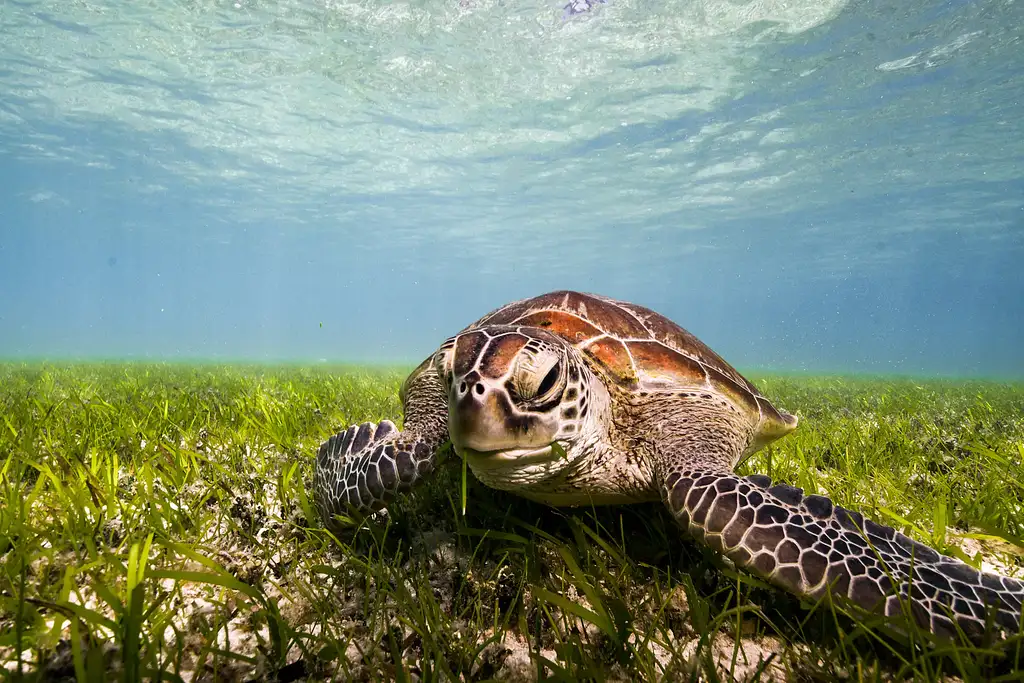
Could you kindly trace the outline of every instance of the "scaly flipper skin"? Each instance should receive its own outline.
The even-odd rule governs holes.
[[[772,486],[769,478],[759,474],[744,478],[730,472],[701,469],[688,469],[672,472],[664,481],[661,494],[675,518],[691,535],[732,559],[737,565],[795,594],[819,599],[828,591],[861,609],[893,617],[906,614],[907,608],[918,625],[936,634],[956,637],[958,628],[973,642],[983,642],[990,610],[996,628],[1019,633],[1024,582],[1012,578],[980,572],[957,559],[950,558],[895,531],[838,506],[820,495],[804,496],[802,490],[785,484]]]
[[[447,440],[447,393],[437,376],[430,358],[411,374],[402,389],[406,428],[400,433],[392,422],[385,420],[376,425],[370,422],[351,427],[331,437],[320,446],[316,460],[314,476],[314,499],[322,521],[329,529],[338,530],[335,515],[362,516],[378,510],[394,499],[397,494],[409,491],[416,482],[433,470],[436,450]]]
[[[376,511],[392,500],[396,494],[408,491],[418,479],[433,469],[433,448],[423,440],[403,440],[391,421],[383,421],[378,425],[368,422],[336,434],[321,445],[317,457],[315,473],[315,500],[322,519],[330,526],[335,514],[366,514]]]

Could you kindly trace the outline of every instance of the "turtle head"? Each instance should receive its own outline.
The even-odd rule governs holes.
[[[579,353],[559,337],[540,330],[502,326],[487,326],[467,331],[447,341],[434,358],[448,391],[449,432],[455,450],[466,459],[475,471],[548,464],[546,470],[569,453],[584,430],[588,412],[587,370]]]

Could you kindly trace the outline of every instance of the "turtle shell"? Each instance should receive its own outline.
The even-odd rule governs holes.
[[[764,436],[779,436],[794,429],[797,421],[794,416],[779,410],[736,370],[695,336],[665,317],[645,307],[596,295],[569,291],[559,291],[511,303],[485,316],[466,330],[487,325],[505,325],[535,327],[557,335],[578,348],[609,385],[631,393],[650,391],[709,388],[729,398],[758,422],[758,431]]]

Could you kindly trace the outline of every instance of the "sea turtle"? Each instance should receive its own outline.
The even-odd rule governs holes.
[[[367,513],[382,507],[434,469],[434,453],[448,439],[482,483],[555,506],[663,501],[683,529],[746,570],[798,595],[819,599],[828,591],[856,607],[892,617],[908,611],[920,626],[947,637],[961,630],[970,640],[982,640],[989,617],[999,629],[1018,632],[1024,588],[1023,581],[977,570],[828,500],[759,475],[740,477],[732,470],[758,449],[797,428],[797,418],[777,408],[731,366],[689,332],[648,308],[591,294],[558,291],[506,305],[480,319],[444,343],[408,376],[401,390],[405,428],[399,432],[391,421],[355,425],[323,442],[316,459],[314,493],[321,518],[331,527],[336,514]]]

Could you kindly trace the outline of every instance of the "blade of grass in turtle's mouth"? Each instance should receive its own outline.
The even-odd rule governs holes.
[[[555,454],[551,444],[537,448],[507,449],[488,451],[479,451],[471,449],[460,449],[459,454],[467,459],[475,468],[490,469],[550,460]]]

